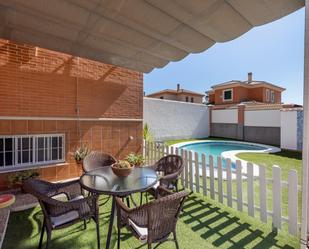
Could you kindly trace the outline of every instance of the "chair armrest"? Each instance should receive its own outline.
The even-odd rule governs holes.
[[[118,212],[118,216],[119,214],[123,222],[126,223],[128,226],[128,219],[130,219],[137,225],[143,227],[147,226],[148,222],[148,209],[149,204],[145,204],[135,208],[129,208],[125,205],[121,199],[117,197],[116,200],[116,204]]]
[[[158,186],[156,190],[156,197],[159,198],[167,196],[172,194],[175,193],[162,186]]]
[[[96,197],[94,196],[90,196],[85,198],[69,202],[65,202],[58,200],[50,198],[50,199],[44,201],[47,205],[48,212],[49,212],[51,216],[58,216],[65,213],[76,210],[79,214],[81,218],[82,217],[87,214],[89,214],[89,210],[92,213],[96,212]]]
[[[181,171],[176,171],[178,172],[174,172],[174,173],[163,176],[160,178],[160,183],[165,182],[170,182],[174,180],[177,180],[179,177],[181,173]]]

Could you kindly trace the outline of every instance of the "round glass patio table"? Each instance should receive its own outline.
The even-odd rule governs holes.
[[[114,218],[115,206],[115,197],[125,197],[131,194],[139,192],[143,192],[149,189],[155,185],[159,179],[158,175],[155,170],[150,167],[137,167],[133,168],[131,174],[125,177],[120,177],[114,174],[111,167],[102,167],[86,173],[80,177],[80,183],[83,188],[94,194],[100,195],[101,194],[112,195],[112,205],[107,238],[106,244],[106,248],[109,249]]]

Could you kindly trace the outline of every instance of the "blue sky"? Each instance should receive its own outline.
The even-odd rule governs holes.
[[[286,90],[283,94],[282,99],[284,103],[293,103],[302,104],[303,85],[304,23],[304,8],[277,21],[258,27],[252,29],[248,32],[235,40],[224,43],[218,43],[203,53],[190,55],[178,62],[171,62],[163,68],[154,70],[148,74],[144,74],[144,89],[146,94],[168,88],[176,89],[176,83],[180,83],[182,88],[190,89],[195,91],[202,92],[209,90],[212,85],[234,79],[245,80],[247,77],[247,72],[253,72],[253,78],[257,80],[264,80],[284,87]]]

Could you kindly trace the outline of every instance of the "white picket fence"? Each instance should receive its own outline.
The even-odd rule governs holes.
[[[263,166],[259,166],[259,176],[254,176],[254,165],[247,163],[247,172],[243,173],[243,166],[240,160],[236,162],[236,166],[232,167],[231,160],[227,159],[224,166],[220,157],[217,158],[217,166],[212,155],[201,155],[200,160],[197,153],[164,145],[160,143],[156,143],[144,142],[143,151],[145,159],[147,164],[152,164],[158,160],[163,156],[170,154],[177,154],[182,156],[185,165],[183,173],[181,177],[181,182],[184,187],[194,192],[200,193],[230,207],[242,212],[247,212],[251,217],[259,218],[262,222],[267,223],[269,219],[272,221],[273,228],[277,229],[281,229],[283,224],[287,223],[289,233],[296,236],[299,234],[298,197],[300,190],[300,186],[298,186],[298,178],[296,170],[289,170],[287,182],[281,179],[281,168],[278,166],[272,166],[272,178],[266,178],[266,168]],[[288,200],[283,200],[282,195],[282,191],[287,191],[288,196]],[[286,209],[287,216],[283,216],[282,211],[284,206]],[[271,195],[271,200],[266,199]]]

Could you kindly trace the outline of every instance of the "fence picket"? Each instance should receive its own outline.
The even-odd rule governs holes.
[[[193,163],[192,156],[192,151],[189,151],[189,174],[190,190],[193,191],[194,191],[193,173],[194,173]]]
[[[213,200],[215,197],[214,181],[214,170],[213,157],[211,154],[209,157],[209,163],[210,179],[210,195]]]
[[[205,195],[206,197],[207,193],[207,182],[206,178],[207,180],[206,167],[206,159],[205,154],[202,154],[202,179],[203,191],[203,195]]]
[[[180,151],[180,154],[183,160],[183,166],[184,164],[183,168],[184,167],[182,172],[181,175],[181,182],[183,187],[185,187],[185,169],[186,171],[185,167],[186,163],[184,150],[182,148]]]
[[[162,147],[164,147],[164,156],[171,154],[170,153],[169,148],[170,147],[166,145]]]
[[[230,208],[231,207],[233,206],[232,199],[232,176],[231,165],[231,161],[232,160],[228,159],[226,161],[226,167],[227,183],[227,204]]]
[[[247,166],[247,181],[248,185],[247,187],[248,209],[248,214],[253,217],[254,217],[254,210],[255,212],[254,205],[254,182],[253,167],[252,163],[248,163]]]
[[[151,149],[150,154],[150,164],[153,164],[154,160],[153,157],[154,159],[154,152],[156,151],[154,147],[155,146],[153,142],[149,145],[151,145],[150,148]]]
[[[195,187],[197,192],[200,193],[200,180],[199,182],[200,177],[199,170],[200,172],[199,167],[199,162],[198,153],[196,152],[194,153],[195,165]]]
[[[149,150],[150,152],[149,147],[149,142],[147,141],[145,141],[145,148],[144,152],[145,164],[147,165],[151,164],[149,162]]]
[[[273,177],[273,226],[276,228],[280,229],[281,227],[281,217],[282,213],[281,208],[281,203],[282,199],[281,194],[281,168],[275,165],[272,169]]]
[[[266,200],[267,193],[267,189],[266,174],[266,170],[264,166],[259,166],[259,188],[260,206],[260,220],[266,223],[267,221],[267,198]]]
[[[298,229],[298,202],[298,189],[297,191],[298,182],[297,171],[295,170],[290,170],[288,174],[288,213],[289,233],[293,235],[297,235]]]
[[[189,171],[188,167],[189,169],[188,164],[188,151],[184,150],[184,157],[185,155],[184,159],[185,157],[184,163],[185,161],[185,187],[188,188],[189,186],[189,172],[187,171]]]
[[[218,201],[221,203],[223,203],[223,189],[222,172],[222,162],[221,157],[217,157],[217,169],[218,185]]]
[[[237,207],[238,211],[243,211],[243,201],[242,184],[242,167],[241,162],[242,161],[238,160],[236,162],[236,172],[237,190]]]
[[[170,155],[174,155],[174,147],[172,146],[167,148],[169,148],[168,151],[169,156]]]

